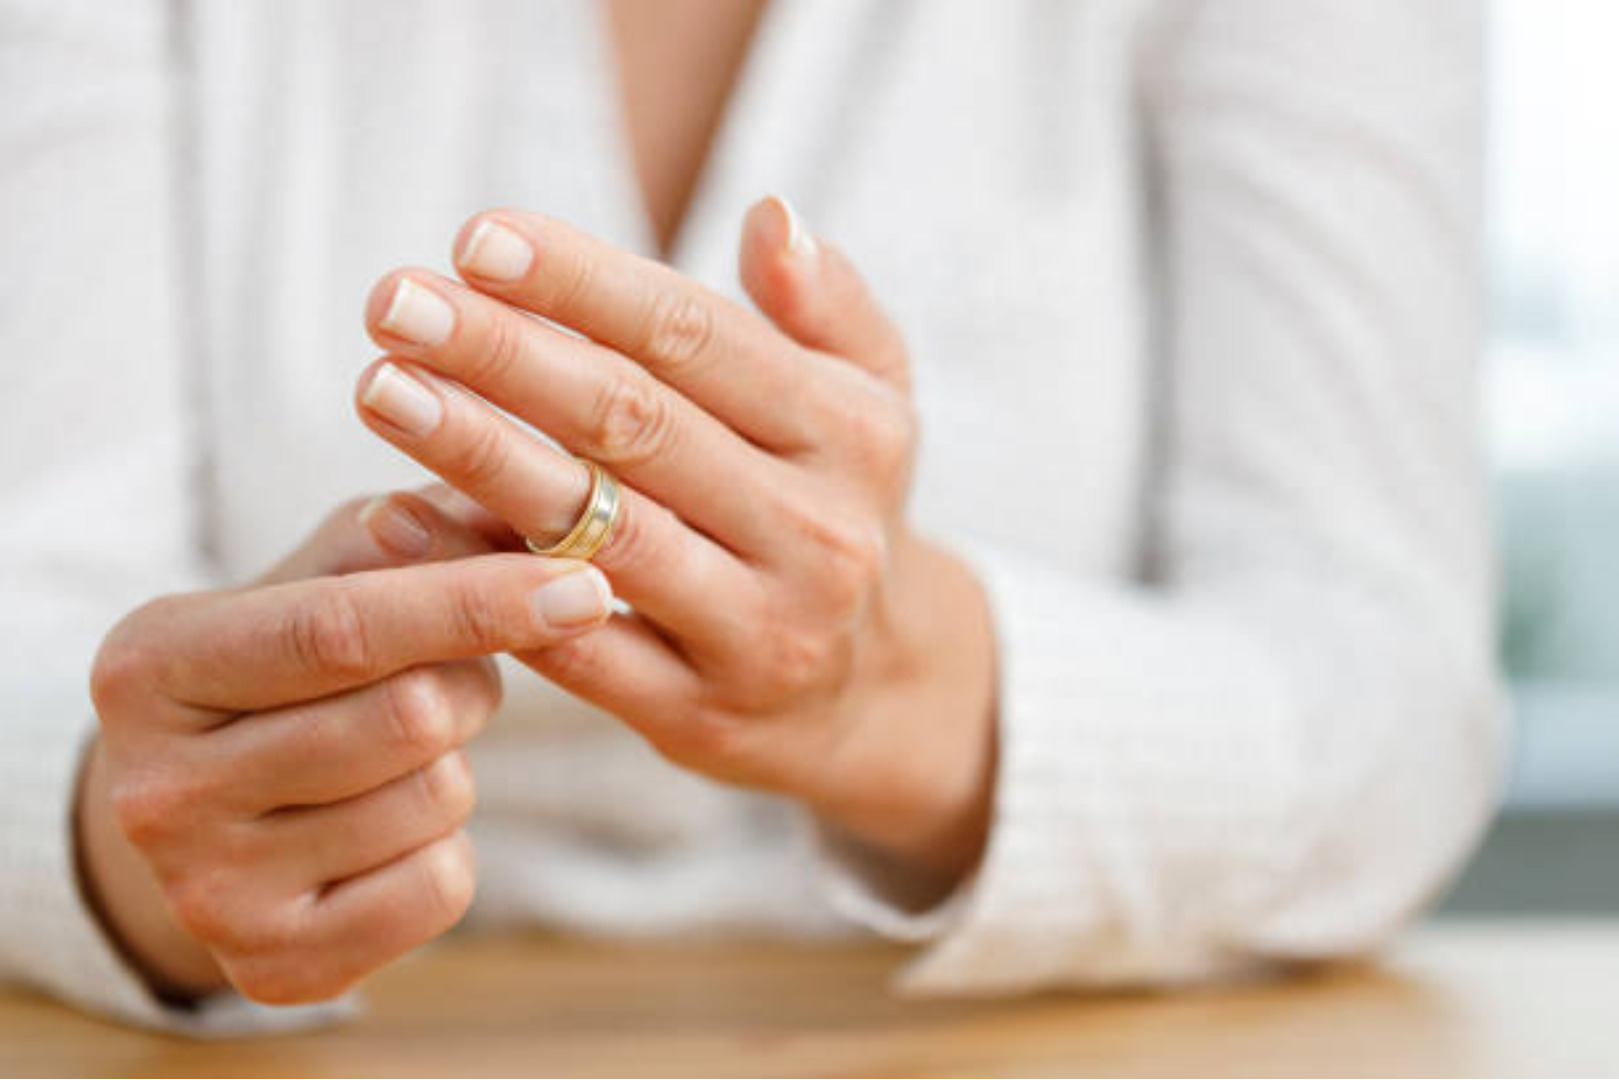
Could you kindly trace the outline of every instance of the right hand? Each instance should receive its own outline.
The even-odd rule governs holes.
[[[472,855],[461,828],[473,808],[474,786],[460,747],[478,732],[498,705],[501,690],[491,654],[546,648],[583,635],[608,619],[611,599],[600,573],[579,563],[500,551],[468,511],[457,515],[448,499],[396,494],[380,507],[404,508],[429,531],[430,545],[406,558],[389,549],[381,513],[360,514],[358,503],[341,509],[265,580],[248,588],[163,597],[132,612],[107,635],[90,680],[101,726],[78,795],[78,834],[85,887],[115,939],[160,993],[193,998],[231,984],[250,998],[274,1004],[335,997],[374,969],[447,930],[466,912],[474,887]]]

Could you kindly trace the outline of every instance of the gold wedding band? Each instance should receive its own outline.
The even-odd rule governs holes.
[[[621,503],[618,484],[594,461],[580,458],[590,471],[591,483],[585,509],[571,530],[558,542],[549,546],[541,546],[531,538],[524,538],[529,551],[541,556],[590,560],[607,541],[616,523]]]

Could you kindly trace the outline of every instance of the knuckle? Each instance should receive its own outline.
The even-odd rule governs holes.
[[[433,819],[458,825],[466,821],[472,814],[476,801],[476,789],[471,772],[463,754],[453,752],[444,755],[417,773],[422,796]]]
[[[887,557],[886,534],[880,525],[858,510],[829,513],[816,512],[800,507],[791,512],[787,519],[807,551],[807,572],[819,608],[844,618],[860,609],[885,572]]]
[[[166,883],[165,896],[176,922],[189,934],[210,947],[240,951],[255,945],[253,930],[256,920],[239,918],[230,900],[233,889],[222,873],[212,870],[194,870]]]
[[[104,721],[117,715],[122,708],[140,699],[161,683],[168,672],[168,655],[160,643],[164,635],[163,624],[184,600],[178,596],[166,596],[149,601],[123,617],[105,636],[93,661],[89,677],[89,689],[93,702]]]
[[[467,376],[476,381],[501,382],[520,366],[524,353],[524,340],[517,323],[504,312],[498,310],[486,322],[479,348],[467,362]]]
[[[177,786],[164,780],[128,778],[116,782],[108,793],[114,821],[127,840],[136,848],[146,851],[165,846],[179,835],[189,817],[187,800]]]
[[[480,656],[473,661],[475,675],[474,680],[477,693],[480,712],[487,717],[498,711],[504,700],[504,685],[499,666],[493,658],[488,656]]]
[[[875,527],[864,530],[848,530],[823,547],[824,557],[821,585],[825,602],[833,613],[841,617],[847,617],[862,609],[883,573],[887,557],[884,535],[881,529]]]
[[[470,579],[466,579],[455,587],[449,595],[448,617],[453,621],[457,639],[468,653],[482,655],[503,651],[510,643],[512,636],[499,605],[494,603],[490,594]]]
[[[672,433],[670,411],[666,398],[642,378],[625,373],[608,378],[602,383],[592,407],[586,437],[593,457],[612,465],[631,466],[645,463],[666,450]]]
[[[289,705],[277,710],[283,721],[275,743],[278,751],[293,760],[317,760],[341,747],[342,731],[326,701],[316,700]]]
[[[428,936],[436,935],[460,920],[472,904],[476,887],[476,875],[471,847],[465,836],[458,836],[425,850],[422,867],[427,905],[427,920],[431,928]]]
[[[825,636],[799,629],[785,629],[771,636],[756,675],[757,690],[767,700],[780,701],[796,698],[827,682],[832,665],[833,651],[830,642]]]
[[[133,639],[132,634],[116,633],[109,636],[96,655],[90,674],[90,695],[99,715],[104,723],[117,717],[123,707],[138,697],[151,682],[156,666],[152,653]]]
[[[894,385],[902,389],[908,389],[911,379],[911,362],[910,353],[905,337],[891,320],[885,316],[879,342],[872,351],[871,368]]]
[[[512,443],[505,428],[491,415],[465,426],[455,448],[451,465],[457,477],[473,490],[486,490],[496,485],[508,474],[512,453]]]
[[[307,670],[323,672],[354,681],[364,680],[374,668],[364,617],[352,593],[337,582],[310,603],[296,607],[287,618],[284,634],[286,645],[295,660]]]
[[[715,338],[715,317],[710,305],[691,293],[675,290],[662,290],[655,295],[647,310],[641,352],[648,363],[666,373],[689,367],[709,353]]]
[[[560,257],[554,257],[550,260],[548,278],[553,284],[552,301],[559,311],[574,311],[587,303],[596,286],[596,264],[593,258],[577,254]]]
[[[389,738],[412,760],[430,760],[448,749],[453,744],[453,719],[438,680],[428,671],[418,669],[402,673],[386,681],[383,706]]]
[[[917,427],[913,409],[908,401],[886,401],[865,408],[852,410],[848,413],[849,428],[847,435],[857,467],[862,475],[870,478],[886,491],[902,485],[910,467]]]

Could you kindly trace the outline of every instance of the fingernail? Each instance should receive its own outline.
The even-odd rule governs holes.
[[[450,304],[435,292],[407,278],[400,278],[388,307],[380,322],[381,328],[399,337],[424,345],[438,345],[447,340],[454,328],[455,314]]]
[[[392,502],[388,496],[380,496],[365,505],[358,514],[359,521],[371,534],[379,546],[399,556],[407,558],[419,558],[428,554],[432,546],[431,533],[418,518],[403,507]]]
[[[376,370],[361,399],[363,404],[400,428],[417,437],[424,437],[437,428],[442,418],[442,404],[436,395],[420,382],[392,363],[384,363]]]
[[[599,622],[611,612],[612,596],[610,586],[599,570],[592,566],[585,566],[582,570],[569,572],[548,582],[533,594],[534,609],[542,622],[555,629],[573,629]]]
[[[772,196],[781,208],[787,221],[787,249],[792,253],[802,257],[814,254],[816,247],[814,237],[805,226],[801,217],[790,201],[783,195]]]
[[[526,239],[514,231],[493,221],[485,220],[477,225],[466,242],[457,264],[460,268],[474,275],[488,280],[509,281],[524,277],[532,263],[534,255],[532,247]]]

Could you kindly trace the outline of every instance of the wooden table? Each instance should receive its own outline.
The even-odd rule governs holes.
[[[1171,993],[1051,994],[1015,1000],[901,1001],[885,991],[885,979],[904,955],[887,947],[665,946],[588,944],[540,937],[455,939],[379,976],[371,983],[369,1014],[345,1027],[303,1035],[209,1044],[137,1032],[83,1017],[33,996],[0,993],[0,1072],[49,1074],[259,1075],[744,1074],[1140,1074],[1265,1075],[1582,1074],[1619,1072],[1619,922],[1549,923],[1441,923],[1418,931],[1378,965],[1344,965],[1259,983]]]

